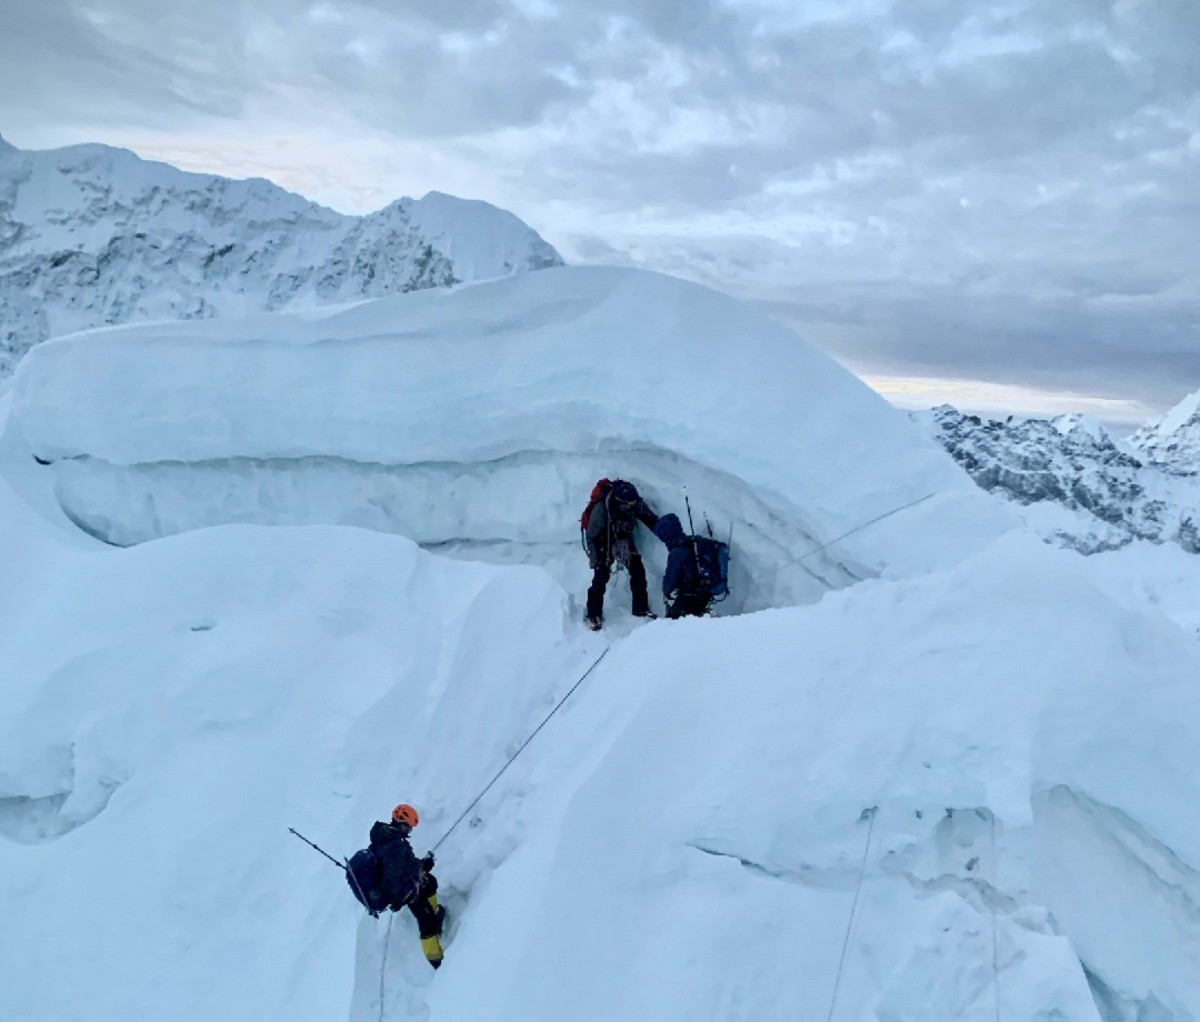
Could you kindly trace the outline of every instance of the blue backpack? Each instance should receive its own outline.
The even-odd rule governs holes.
[[[380,888],[380,865],[377,857],[369,847],[355,853],[349,860],[346,866],[347,881],[355,897],[364,907],[373,912],[379,912],[389,906]]]
[[[729,544],[709,537],[695,536],[691,538],[699,572],[701,591],[706,594],[715,602],[724,599],[728,594],[728,578]]]

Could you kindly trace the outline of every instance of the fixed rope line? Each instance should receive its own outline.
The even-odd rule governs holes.
[[[917,505],[937,495],[935,491],[877,516],[823,544],[796,559],[798,563],[834,545],[842,540],[887,518]]]
[[[354,873],[349,867],[348,861],[343,859],[340,863],[337,859],[293,828],[289,827],[289,831],[321,854],[332,863],[342,869],[352,882],[360,897],[361,902],[370,914],[377,918],[377,914],[368,908],[368,900]],[[387,953],[394,913],[390,913],[384,941],[380,971],[379,992],[379,1021],[383,1022],[384,1012],[385,976]]]
[[[605,657],[610,647],[606,647],[569,690],[556,704],[550,712],[467,807],[446,832],[433,846],[433,851],[437,850],[474,808],[536,736],[594,670]]]
[[[827,1022],[832,1022],[849,944],[861,889],[865,875],[875,820],[878,807],[873,806],[863,811],[863,816],[869,816],[869,825],[861,864],[851,906],[832,993]]]
[[[379,1022],[383,1022],[384,1016],[385,972],[386,972],[387,952],[390,940],[390,936],[394,919],[394,913],[390,913],[384,940],[380,971],[379,994]]]
[[[996,910],[993,898],[991,908],[992,950],[992,962],[994,986],[994,1005],[996,1022],[1000,1022],[1000,999]],[[998,878],[998,862],[996,850],[996,826],[994,812],[989,811],[991,827],[992,886],[999,893]]]

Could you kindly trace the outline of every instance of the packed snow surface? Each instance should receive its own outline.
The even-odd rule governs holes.
[[[59,499],[72,520],[107,542],[126,545],[215,523],[350,524],[403,534],[430,548],[494,561],[538,563],[573,589],[580,578],[579,513],[596,478],[620,476],[634,481],[657,510],[684,513],[682,487],[687,485],[699,529],[705,512],[722,538],[734,524],[734,610],[800,602],[868,576],[902,574],[955,560],[1016,524],[1007,511],[979,491],[920,430],[850,374],[777,323],[714,291],[633,269],[559,268],[473,286],[395,296],[336,310],[225,321],[139,325],[58,338],[31,351],[17,375],[14,412],[35,455],[56,464]],[[653,561],[660,553],[648,535],[643,542]]]
[[[1080,557],[1010,528],[1011,518],[910,421],[785,330],[704,289],[633,271],[549,271],[528,278],[299,315],[94,332],[37,347],[0,408],[0,1020],[461,1022],[867,1020],[878,1022],[1200,1022],[1200,693],[1192,578],[1177,547]],[[574,600],[588,574],[573,537],[581,500],[598,473],[632,477],[661,510],[678,510],[677,483],[722,526],[735,520],[742,609],[792,603],[716,620],[633,622],[616,599],[601,634],[583,629]],[[287,832],[292,826],[340,859],[400,800],[418,805],[417,852],[434,846],[449,923],[443,969],[428,968],[410,915],[369,919],[334,864]]]
[[[132,1018],[393,1022],[827,1019],[939,1021],[1199,1019],[1200,816],[1197,649],[1179,627],[1088,582],[1079,557],[1016,534],[1000,538],[957,565],[908,579],[866,581],[808,605],[728,618],[583,631],[561,588],[539,569],[465,563],[428,554],[405,538],[345,527],[219,526],[119,549],[65,543],[22,459],[0,474],[0,663],[5,664],[0,726],[0,1019],[124,1022]],[[438,871],[452,918],[445,966],[435,974],[421,958],[412,918],[368,919],[333,865],[287,833],[291,825],[339,857],[363,845],[369,825],[402,799],[419,805],[418,851],[435,843],[605,649],[607,656],[439,849]]]

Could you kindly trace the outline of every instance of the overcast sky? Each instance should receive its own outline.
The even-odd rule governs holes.
[[[1087,410],[1108,421],[1139,421],[1200,387],[1200,0],[419,0],[308,3],[301,0],[0,0],[0,134],[25,149],[99,140],[195,170],[267,177],[342,211],[363,212],[436,188],[514,210],[573,261],[630,263],[696,279],[762,305],[902,403],[1025,412]]]

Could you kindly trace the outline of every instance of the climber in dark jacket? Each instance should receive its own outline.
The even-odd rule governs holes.
[[[440,939],[446,911],[437,901],[437,881],[432,872],[434,857],[431,851],[422,859],[417,858],[407,838],[420,820],[415,808],[407,804],[400,804],[393,809],[391,823],[376,822],[370,830],[370,847],[378,859],[380,889],[393,913],[407,906],[417,921],[422,951],[433,968],[439,968],[444,957]]]
[[[603,602],[613,563],[629,570],[633,616],[655,618],[649,607],[645,568],[635,543],[634,532],[639,521],[652,530],[659,520],[631,483],[615,479],[605,495],[591,510],[586,532],[586,547],[593,576],[587,595],[587,620],[590,628],[599,629],[603,622]]]
[[[675,619],[685,616],[702,616],[708,612],[711,602],[711,595],[704,590],[692,542],[684,532],[677,514],[670,513],[660,517],[654,528],[655,533],[668,549],[667,563],[663,578],[663,592],[668,618]]]

